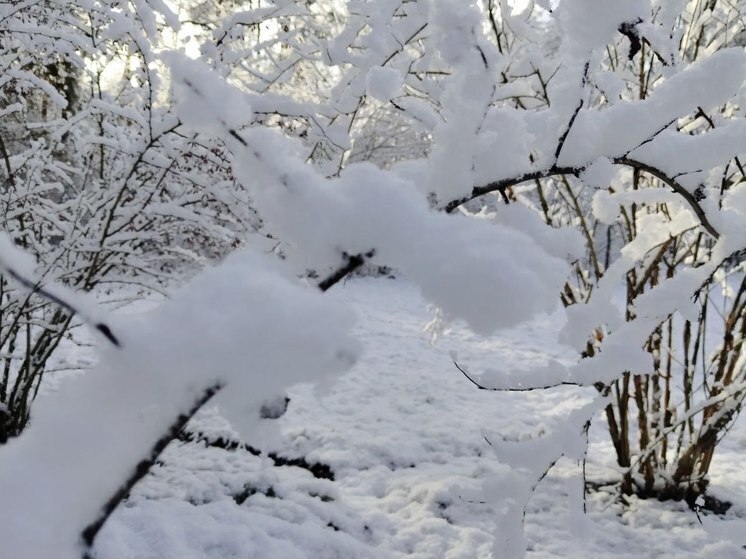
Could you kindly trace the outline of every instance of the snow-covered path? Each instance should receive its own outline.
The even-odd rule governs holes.
[[[137,489],[126,507],[116,513],[99,536],[97,550],[101,559],[356,558],[461,558],[490,557],[498,500],[487,499],[484,487],[492,487],[492,495],[511,484],[514,475],[496,456],[487,440],[524,440],[552,430],[552,425],[593,395],[570,389],[514,394],[479,391],[455,369],[448,354],[451,349],[476,372],[485,367],[513,370],[543,363],[550,359],[572,359],[572,353],[553,342],[562,315],[541,318],[523,327],[485,339],[457,326],[433,348],[423,327],[433,316],[412,285],[402,280],[356,279],[334,289],[329,295],[344,300],[359,313],[358,337],[365,342],[366,354],[352,371],[328,387],[296,386],[290,393],[291,403],[282,419],[266,421],[267,429],[246,441],[263,452],[260,458],[244,450],[230,450],[185,442],[170,445],[161,464]],[[742,549],[732,543],[713,541],[684,504],[634,501],[624,509],[606,492],[589,494],[589,522],[577,527],[577,516],[568,514],[567,492],[580,473],[576,464],[562,460],[538,487],[530,503],[526,519],[530,558],[569,557],[746,557]],[[214,436],[237,437],[214,408],[201,416],[195,428]],[[715,468],[714,485],[722,492],[738,482],[730,461],[724,460],[725,467]],[[609,463],[609,450],[600,427],[595,429],[590,461]],[[334,480],[324,471],[281,465],[267,453],[330,466]],[[723,454],[735,453],[745,437],[736,432]]]

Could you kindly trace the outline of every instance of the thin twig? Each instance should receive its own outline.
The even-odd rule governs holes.
[[[697,116],[700,116],[704,118],[712,129],[715,129],[715,124],[711,117],[705,112],[701,106],[698,106],[697,109],[698,109]],[[746,171],[740,161],[737,155],[736,157],[735,155],[734,160],[744,180],[746,180]]]
[[[554,155],[555,163],[558,161],[566,140],[579,113],[584,105],[583,90],[585,87],[587,81],[589,69],[589,61],[585,61],[584,70],[581,85],[581,95],[578,103],[565,129],[559,139]]]
[[[528,387],[511,387],[505,388],[487,387],[474,380],[465,369],[460,366],[455,360],[453,362],[456,368],[473,384],[479,389],[483,390],[503,392],[527,392],[541,390],[545,390],[562,386],[574,386],[579,387],[583,385],[574,382],[564,381],[559,383],[540,386]]]

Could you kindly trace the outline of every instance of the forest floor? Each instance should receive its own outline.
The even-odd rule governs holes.
[[[225,448],[228,441],[240,441],[237,432],[220,415],[219,402],[193,420],[189,430],[202,433],[211,441],[172,442],[159,463],[136,488],[126,505],[116,512],[100,534],[96,548],[99,559],[165,559],[422,558],[490,558],[501,491],[510,485],[515,475],[490,446],[489,440],[524,440],[541,436],[594,395],[574,387],[524,393],[478,391],[454,366],[449,351],[475,372],[484,368],[523,369],[552,360],[573,361],[573,352],[553,341],[564,320],[561,311],[487,338],[477,336],[457,324],[433,346],[423,327],[434,316],[413,285],[404,280],[360,278],[336,287],[328,294],[349,304],[358,314],[357,336],[365,343],[365,355],[350,372],[323,387],[297,386],[289,391],[290,404],[282,418],[264,420],[262,428],[238,448]],[[746,558],[741,542],[722,540],[702,528],[696,516],[684,503],[632,499],[621,504],[612,486],[587,492],[587,516],[580,523],[567,497],[582,477],[578,463],[563,458],[538,485],[527,507],[525,522],[529,558]],[[734,504],[723,517],[709,517],[710,524],[723,525],[746,514],[746,469],[742,468],[746,437],[746,424],[732,430],[717,453],[711,475],[713,496]],[[613,453],[601,418],[595,419],[588,456],[588,479],[597,487],[614,480]]]

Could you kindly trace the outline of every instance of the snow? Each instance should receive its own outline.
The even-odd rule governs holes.
[[[606,225],[612,225],[616,220],[620,211],[620,205],[607,190],[599,190],[593,195],[592,202],[592,209],[594,217],[598,219],[602,223]]]
[[[606,157],[601,157],[590,164],[580,175],[581,180],[587,185],[593,188],[600,189],[606,189],[610,185],[614,178],[616,171],[611,162]]]
[[[164,55],[165,61],[169,63],[175,88],[174,95],[178,115],[191,127],[204,129],[207,133],[220,134],[228,127],[234,131],[251,122],[252,112],[248,95],[216,78],[214,71],[202,62],[190,59],[182,53],[170,52]],[[209,98],[211,102],[205,104],[204,100]]]
[[[351,371],[321,390],[306,384],[291,388],[288,412],[278,420],[262,422],[279,432],[272,442],[245,439],[263,451],[261,457],[242,450],[229,451],[195,442],[173,442],[152,472],[136,487],[129,501],[114,514],[97,539],[96,553],[100,559],[139,559],[312,558],[465,558],[510,557],[493,551],[496,519],[523,498],[541,467],[537,452],[548,451],[538,440],[560,436],[570,417],[580,417],[596,395],[593,389],[564,388],[515,395],[476,390],[452,365],[449,349],[473,369],[528,370],[554,362],[571,365],[576,352],[553,341],[564,321],[563,311],[541,316],[530,323],[486,338],[471,333],[460,323],[434,348],[421,328],[430,315],[416,285],[406,280],[354,279],[333,289],[326,297],[349,304],[358,314],[355,336],[366,341],[366,351]],[[703,527],[686,505],[629,498],[628,506],[615,501],[613,487],[587,494],[588,516],[580,512],[578,449],[564,448],[573,459],[563,458],[529,496],[525,521],[527,558],[575,557],[600,559],[742,557],[741,546],[719,536],[718,530],[732,536],[731,523],[746,512],[746,496],[739,454],[746,439],[745,430],[737,428],[723,444],[722,458],[713,467],[713,493],[736,503],[724,520],[710,515]],[[601,484],[613,478],[613,451],[598,417],[592,431],[588,468],[590,480]],[[192,430],[235,439],[242,436],[224,420],[220,409],[210,407],[193,421]],[[266,455],[270,452],[330,465],[335,480],[315,478],[307,469],[277,465]],[[517,452],[534,456],[534,472],[509,468],[509,463],[522,461]],[[518,524],[498,526],[498,532],[519,536],[521,514],[507,516]],[[233,499],[248,487],[252,489],[241,505]],[[522,440],[529,446],[509,442]]]
[[[589,55],[592,50],[600,48],[613,41],[621,24],[636,21],[645,17],[650,13],[650,0],[629,0],[622,2],[614,0],[563,0],[556,11],[564,32],[568,54],[581,57]]]
[[[39,403],[26,433],[4,445],[0,462],[0,494],[15,506],[0,507],[0,556],[36,559],[80,557],[78,534],[97,517],[104,496],[112,494],[178,415],[188,410],[205,389],[216,383],[227,385],[222,402],[238,428],[248,431],[258,419],[260,404],[290,384],[343,370],[355,361],[359,346],[348,336],[353,317],[342,307],[323,299],[319,291],[303,286],[267,257],[246,250],[233,253],[225,262],[193,279],[174,299],[147,314],[112,324],[124,348],[103,351],[101,364],[90,373],[65,384],[55,396]],[[39,538],[33,526],[49,526],[44,538]]]
[[[525,168],[527,158],[526,154],[531,152],[531,147],[534,137],[526,131],[527,124],[520,111],[505,107],[492,109],[488,112],[478,138],[474,157],[476,184],[485,184],[490,182],[494,177],[519,175]]]

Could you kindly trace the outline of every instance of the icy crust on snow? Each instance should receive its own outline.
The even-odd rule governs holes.
[[[0,449],[0,496],[13,506],[0,507],[0,557],[78,559],[81,553],[78,539],[85,526],[96,519],[105,499],[111,496],[177,416],[191,408],[202,391],[215,382],[225,383],[227,396],[222,403],[239,418],[288,385],[346,369],[355,361],[358,348],[348,335],[353,321],[350,313],[311,288],[304,287],[263,256],[244,251],[230,256],[225,263],[200,275],[174,299],[137,320],[114,325],[124,349],[108,351],[95,371],[67,383],[57,395],[37,403],[28,431]]]

